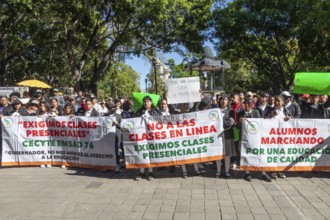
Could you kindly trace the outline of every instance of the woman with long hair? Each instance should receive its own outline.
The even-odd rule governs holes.
[[[143,99],[143,105],[136,113],[136,117],[141,117],[154,116],[161,115],[155,108],[152,102],[152,100],[150,96],[145,96]],[[146,178],[150,181],[154,179],[153,170],[152,168],[148,168],[148,174],[146,177],[145,172],[145,168],[140,168],[139,173],[136,177],[135,180],[138,181],[142,179],[143,178],[148,177]]]
[[[229,107],[229,97],[228,97],[224,95],[219,98],[220,110],[223,115],[223,126],[224,132],[221,134],[223,138],[222,137],[224,149],[223,153],[226,155],[224,160],[225,164],[225,172],[224,177],[229,178],[231,177],[230,172],[229,174],[230,162],[231,157],[237,156],[237,152],[235,146],[234,137],[233,126],[235,122],[233,118],[229,116],[231,116],[231,111],[232,111]],[[216,178],[219,178],[221,175],[221,160],[217,160],[219,161],[216,161],[216,167],[217,169]]]

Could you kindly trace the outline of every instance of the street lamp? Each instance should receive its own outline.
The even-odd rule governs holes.
[[[224,63],[222,59],[221,63],[222,67],[222,90],[225,91],[225,82],[224,67]]]
[[[146,77],[145,79],[145,92],[148,93],[147,88],[148,79]]]
[[[152,60],[153,67],[154,69],[155,87],[156,94],[158,94],[157,83],[157,74],[156,69],[157,59],[155,56]]]

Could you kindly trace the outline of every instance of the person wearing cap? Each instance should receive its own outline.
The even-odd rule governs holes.
[[[58,100],[58,105],[62,107],[62,109],[65,104],[65,102],[63,96],[59,95],[59,90],[55,88],[54,90],[53,88],[53,96],[51,97],[50,98],[51,101],[53,98],[56,98],[57,102]]]
[[[31,100],[31,102],[29,104],[28,111],[30,116],[37,116],[38,114],[39,104],[39,100],[33,99],[35,100]]]
[[[242,128],[242,123],[243,125],[244,121],[248,121],[248,118],[260,118],[260,114],[258,110],[254,108],[253,109],[254,102],[252,98],[249,98],[245,99],[244,103],[246,107],[246,108],[239,116],[239,122],[237,125],[238,128],[239,126],[241,130]],[[272,181],[271,179],[265,171],[262,171],[262,174],[261,179],[267,182],[271,182]],[[250,171],[247,170],[245,176],[245,180],[249,181],[249,183],[252,179],[252,176],[250,175]],[[242,134],[242,132],[240,132],[240,135]],[[240,136],[240,140],[242,137]]]
[[[3,115],[6,116],[29,116],[29,114],[27,110],[23,105],[22,107],[22,102],[18,99],[17,99],[12,102],[13,110],[13,111],[9,113],[10,112],[7,112]]]
[[[211,100],[210,108],[212,109],[213,108],[218,108],[219,106],[218,101],[216,96],[214,96]]]
[[[291,117],[296,118],[300,118],[301,114],[301,110],[299,106],[296,102],[292,101],[294,102],[291,101],[292,97],[290,93],[287,91],[283,91],[281,94],[284,99],[284,108],[288,109]]]
[[[256,107],[260,114],[261,118],[264,118],[268,116],[271,109],[271,108],[268,104],[268,100],[269,94],[267,93],[261,93],[260,96],[259,101],[257,107]]]
[[[70,97],[69,100],[69,104],[73,106],[73,111],[74,109],[75,114],[77,114],[79,107],[80,109],[79,105],[78,105],[75,97]]]

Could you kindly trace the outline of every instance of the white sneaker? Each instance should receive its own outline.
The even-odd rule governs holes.
[[[64,169],[67,167],[64,165],[62,165],[61,168]]]
[[[51,168],[53,166],[49,164],[48,163],[47,168]]]
[[[115,168],[115,173],[119,173],[120,171],[120,167],[117,165]]]
[[[45,165],[40,165],[40,168],[45,168]]]
[[[236,169],[236,167],[237,167],[235,163],[234,163],[232,164],[231,165],[231,169]]]

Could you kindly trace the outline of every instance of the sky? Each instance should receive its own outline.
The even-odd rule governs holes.
[[[125,60],[125,63],[133,68],[140,76],[140,85],[141,91],[144,91],[146,86],[145,85],[146,74],[150,73],[151,68],[151,64],[146,58],[134,56],[130,59]],[[173,59],[177,65],[178,64],[181,63],[183,59],[179,54],[175,53],[167,53],[163,55],[166,60]]]
[[[134,56],[130,59],[125,60],[125,63],[133,68],[140,76],[140,85],[141,91],[145,91],[145,86],[146,88],[145,82],[146,76],[149,72],[150,73],[151,68],[151,64],[146,58]],[[176,64],[180,64],[184,58],[177,53],[166,53],[160,56],[162,61],[172,59],[174,60]],[[216,53],[213,46],[210,42],[206,42],[203,46],[208,46],[213,50],[213,54],[215,57]]]

